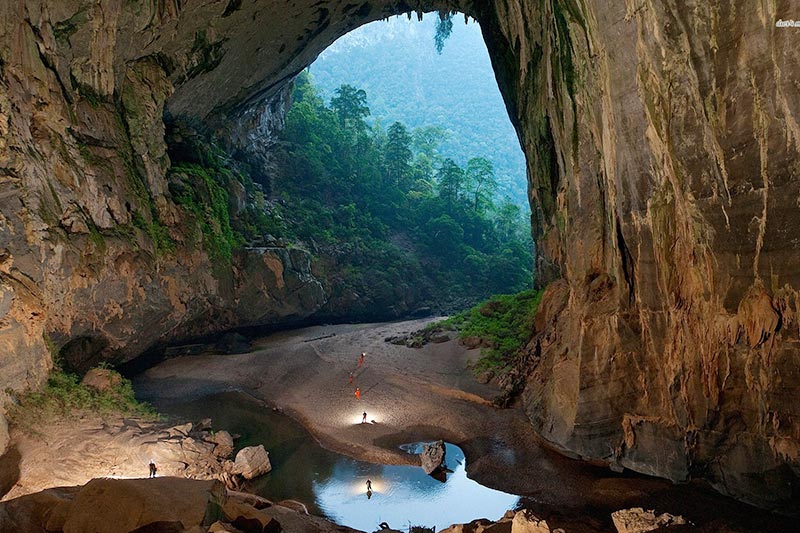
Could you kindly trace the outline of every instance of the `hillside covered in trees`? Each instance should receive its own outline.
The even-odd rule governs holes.
[[[306,243],[319,259],[315,270],[328,281],[331,298],[327,312],[335,316],[340,307],[362,308],[365,316],[398,316],[414,311],[414,307],[430,307],[433,312],[453,312],[495,293],[519,291],[531,286],[532,244],[525,215],[514,202],[496,203],[497,178],[491,161],[480,156],[470,158],[462,165],[439,154],[444,136],[440,128],[429,126],[411,128],[397,120],[384,129],[381,120],[366,122],[371,115],[366,91],[349,85],[340,85],[327,105],[307,72],[297,78],[278,157],[280,171],[269,188],[273,191],[269,211],[271,234]]]
[[[492,162],[498,184],[494,196],[501,201],[507,196],[524,211],[528,210],[525,159],[496,83],[479,25],[472,20],[466,25],[462,16],[454,16],[449,22],[451,30],[445,42],[435,39],[437,14],[429,14],[421,21],[399,17],[367,24],[342,37],[322,53],[310,68],[321,94],[326,100],[334,96],[336,89],[344,83],[365,89],[372,115],[366,119],[368,123],[382,122],[385,128],[396,120],[410,127],[437,126],[441,129],[439,152],[463,167],[471,157],[481,156]],[[436,52],[437,45],[442,46],[440,55]]]

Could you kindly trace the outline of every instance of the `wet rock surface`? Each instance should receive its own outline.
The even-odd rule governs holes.
[[[421,465],[425,473],[430,475],[441,469],[445,459],[446,450],[443,441],[440,440],[436,442],[423,445],[423,450],[420,456]]]

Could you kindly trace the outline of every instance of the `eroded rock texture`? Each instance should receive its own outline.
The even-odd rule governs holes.
[[[522,376],[526,376],[525,406],[539,433],[563,450],[676,480],[702,476],[729,494],[762,505],[788,509],[797,500],[800,441],[798,386],[800,307],[798,188],[798,55],[796,31],[774,27],[778,18],[792,18],[790,2],[662,1],[590,2],[559,0],[311,2],[293,1],[9,0],[0,7],[0,389],[37,384],[51,363],[44,338],[75,357],[127,359],[156,341],[247,322],[274,321],[309,312],[325,298],[292,255],[265,249],[255,294],[241,273],[260,271],[259,258],[239,258],[223,270],[202,249],[190,245],[185,215],[169,195],[163,113],[211,128],[268,171],[265,136],[280,127],[287,85],[295,74],[338,36],[364,22],[407,10],[458,9],[480,20],[510,114],[528,158],[539,284],[549,284]],[[172,253],[160,254],[153,219],[164,225],[178,245]],[[276,310],[252,317],[254,306],[277,301]],[[300,285],[311,303],[296,303]],[[278,282],[290,273],[297,282]]]
[[[507,39],[529,53],[512,59],[523,76],[509,82],[529,162],[540,281],[561,277],[547,288],[528,362],[531,371],[524,396],[526,410],[540,434],[561,448],[584,457],[602,458],[638,471],[679,480],[703,476],[725,492],[757,504],[796,510],[800,461],[800,405],[798,398],[798,232],[799,228],[798,135],[800,64],[796,36],[774,26],[792,10],[789,2],[766,2],[758,6],[737,2],[642,2],[616,3],[549,3],[520,6],[510,1],[498,9],[501,20],[519,20],[508,28]]]

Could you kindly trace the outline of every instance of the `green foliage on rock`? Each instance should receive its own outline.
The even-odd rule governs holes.
[[[27,431],[34,431],[37,425],[56,419],[73,418],[87,414],[98,415],[102,417],[114,415],[135,416],[154,420],[158,416],[151,406],[136,400],[130,381],[110,370],[118,379],[118,383],[110,389],[101,392],[81,384],[79,376],[56,368],[51,373],[44,387],[39,391],[30,391],[18,395],[13,391],[6,391],[17,400],[8,409],[8,418],[15,425]]]
[[[233,250],[242,243],[241,237],[234,232],[231,226],[231,219],[228,207],[228,194],[222,184],[224,177],[217,173],[211,174],[208,169],[196,164],[184,164],[173,166],[171,172],[175,178],[180,177],[180,181],[175,179],[171,182],[173,195],[176,202],[192,214],[202,230],[204,247],[213,259],[220,259],[230,263]]]
[[[183,139],[179,150],[170,154],[173,163],[168,176],[170,193],[177,204],[185,209],[200,231],[198,240],[210,257],[221,265],[229,264],[236,249],[248,244],[261,244],[266,235],[273,235],[282,231],[280,214],[268,211],[262,188],[253,182],[244,163],[236,160],[209,140],[192,133],[187,139]]]
[[[534,329],[534,319],[543,291],[530,289],[516,294],[496,295],[466,311],[430,326],[436,328],[447,328],[456,329],[463,340],[473,341],[479,339],[482,347],[482,356],[475,369],[497,369],[507,367],[529,340]]]

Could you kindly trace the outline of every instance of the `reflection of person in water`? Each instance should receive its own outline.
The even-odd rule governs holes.
[[[370,489],[369,491],[368,489],[367,494],[368,499],[371,499],[371,497],[373,493]]]

